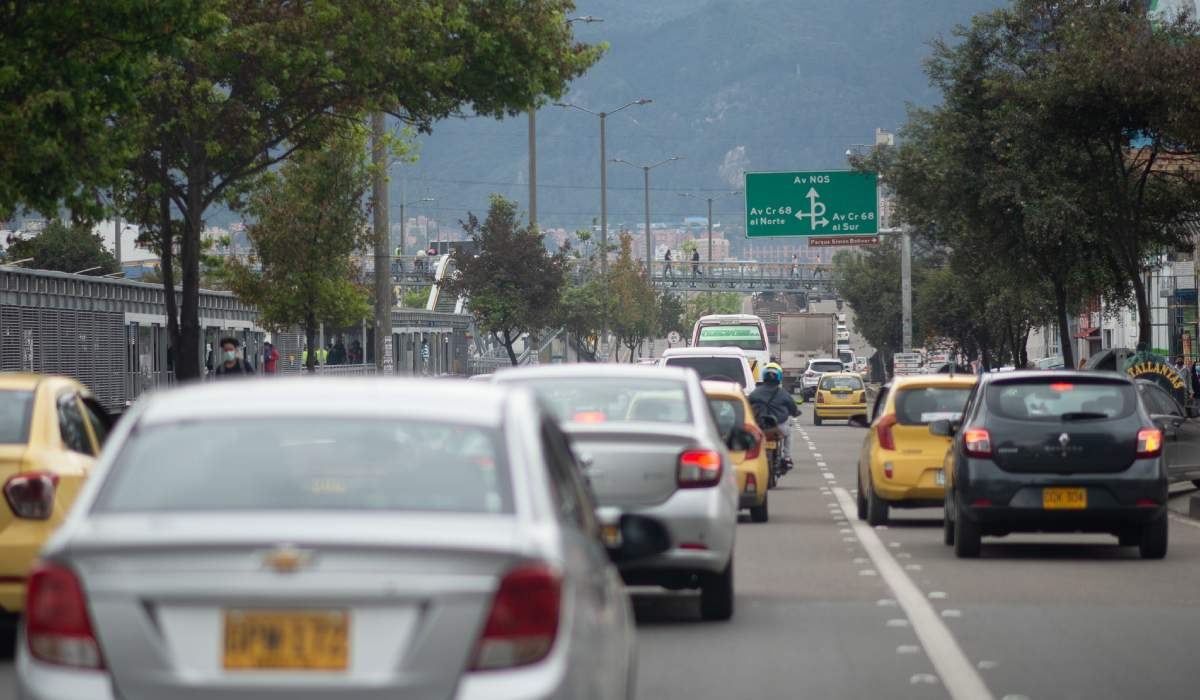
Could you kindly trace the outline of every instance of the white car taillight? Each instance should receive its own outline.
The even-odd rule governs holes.
[[[487,621],[479,641],[471,669],[478,671],[511,668],[535,663],[546,657],[552,648],[558,631],[561,600],[561,578],[555,570],[545,565],[530,565],[513,569],[504,576],[494,597]]]
[[[98,642],[95,636],[80,582],[70,569],[56,564],[44,564],[37,567],[30,576],[26,594],[25,625],[28,648],[33,657],[47,663],[78,668],[103,669],[104,665]]]
[[[4,485],[4,495],[13,514],[19,518],[45,520],[51,518],[59,477],[55,473],[35,471],[18,473],[8,478]]]

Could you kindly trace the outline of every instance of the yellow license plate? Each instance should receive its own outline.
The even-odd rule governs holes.
[[[1087,509],[1087,492],[1085,488],[1043,488],[1043,509]]]
[[[767,441],[766,444],[766,448],[769,449],[777,449],[778,447],[778,443],[774,441]]]
[[[224,668],[230,670],[289,670],[344,671],[348,666],[349,640],[349,615],[343,610],[291,611],[227,610],[224,615]]]

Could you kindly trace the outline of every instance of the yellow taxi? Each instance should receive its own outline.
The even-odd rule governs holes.
[[[93,395],[80,382],[64,377],[0,373],[0,479],[3,485],[3,503],[0,507],[0,612],[14,615],[23,610],[27,574],[44,541],[61,524],[91,468],[111,425],[111,419]]]
[[[930,434],[928,426],[932,421],[960,418],[968,398],[977,381],[975,375],[930,375],[898,377],[881,390],[873,405],[870,428],[865,436],[858,458],[857,516],[874,526],[888,523],[889,508],[939,507],[943,504],[945,485],[943,462],[951,438]]]
[[[764,434],[757,424],[743,388],[735,382],[703,381],[702,385],[722,438],[727,438],[732,429],[740,426],[756,438],[756,446],[746,451],[730,451],[730,457],[736,469],[739,495],[739,508],[749,510],[753,522],[766,522],[768,518],[768,493],[770,474],[764,442]]]
[[[860,374],[852,372],[824,373],[818,381],[814,399],[813,420],[815,425],[822,425],[824,420],[850,420],[856,417],[867,417],[866,389]]]

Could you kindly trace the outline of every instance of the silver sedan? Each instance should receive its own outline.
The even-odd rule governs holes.
[[[632,692],[634,636],[630,603],[601,539],[593,504],[563,435],[528,392],[467,382],[296,379],[203,385],[165,393],[137,407],[117,428],[63,528],[49,541],[29,582],[29,605],[16,659],[20,697],[29,699],[346,698],[432,699],[627,698]]]
[[[621,572],[628,584],[700,589],[702,617],[719,620],[731,618],[734,605],[733,558],[738,502],[736,475],[697,376],[691,369],[605,364],[575,364],[500,371],[494,381],[501,386],[517,384],[532,388],[559,419],[586,470],[599,505],[653,518],[665,525],[670,537],[670,550],[653,556],[620,561]],[[731,439],[753,439],[746,435],[737,435]]]

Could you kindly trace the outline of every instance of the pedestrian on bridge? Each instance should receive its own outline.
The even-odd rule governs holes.
[[[665,268],[664,274],[667,276],[673,276],[672,267],[672,261],[671,252],[668,247],[664,256]]]
[[[692,255],[692,270],[693,276],[701,275],[700,268],[700,263],[701,257],[698,249],[694,249]]]

